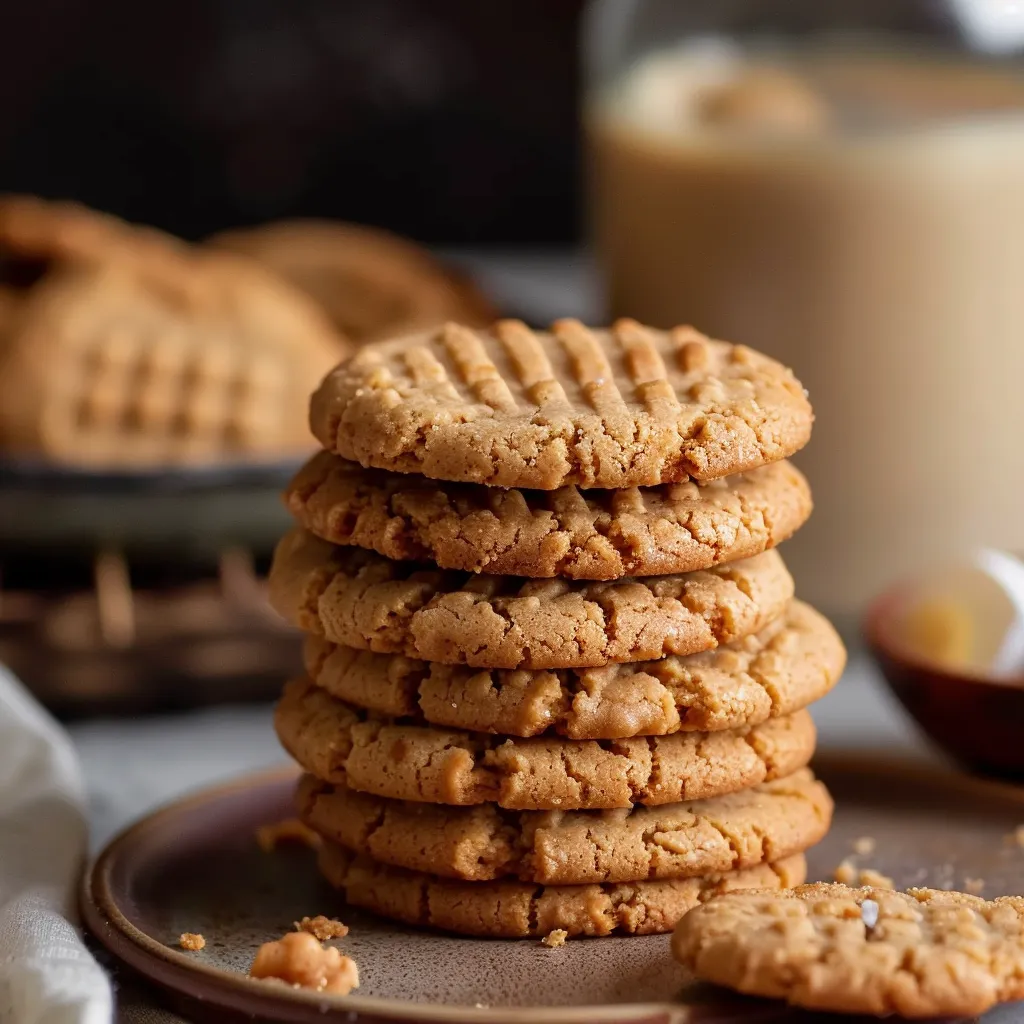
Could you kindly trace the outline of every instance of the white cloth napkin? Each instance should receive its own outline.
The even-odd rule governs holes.
[[[7,670],[0,666],[0,1020],[14,1024],[110,1024],[113,1017],[113,1000],[109,979],[85,946],[74,925],[78,878],[87,843],[84,788],[78,759],[67,736]]]

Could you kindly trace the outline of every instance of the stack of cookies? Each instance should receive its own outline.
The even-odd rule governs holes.
[[[804,881],[804,850],[822,838],[831,822],[831,798],[807,767],[816,739],[807,705],[830,690],[844,667],[844,649],[828,622],[794,597],[792,580],[774,547],[800,527],[812,510],[808,485],[785,459],[807,442],[813,417],[803,389],[786,368],[744,347],[708,339],[689,328],[661,332],[624,320],[603,331],[560,320],[545,333],[505,320],[484,331],[454,325],[365,347],[326,378],[312,399],[311,426],[323,448],[292,481],[286,500],[300,527],[281,541],[270,575],[271,599],[280,613],[307,633],[305,676],[287,685],[276,719],[280,740],[305,771],[298,794],[301,818],[324,838],[319,867],[351,902],[399,920],[475,935],[518,936],[664,932],[706,895],[738,887],[787,887]]]

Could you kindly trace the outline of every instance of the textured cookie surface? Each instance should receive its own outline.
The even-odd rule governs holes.
[[[0,283],[6,268],[27,276],[13,317],[6,322],[0,356],[0,440],[7,450],[60,462],[96,466],[151,466],[291,457],[310,450],[306,411],[309,392],[345,352],[345,345],[312,302],[255,264],[226,253],[208,253],[87,211],[11,206],[0,202]],[[4,241],[14,248],[14,264],[6,261]]]
[[[801,854],[748,869],[697,878],[583,886],[538,886],[515,882],[478,883],[460,882],[377,864],[367,858],[353,856],[342,847],[326,842],[318,855],[321,872],[332,885],[344,891],[348,903],[412,925],[429,926],[468,935],[502,937],[540,937],[560,928],[569,937],[667,933],[684,913],[714,894],[741,888],[787,887],[800,884],[806,876],[806,862]]]
[[[441,664],[336,645],[316,635],[306,637],[305,668],[318,685],[338,697],[381,715],[418,718],[444,727],[524,737],[553,733],[576,739],[610,739],[691,731],[709,732],[755,725],[771,717],[791,714],[825,695],[839,679],[846,661],[842,642],[828,621],[808,605],[793,600],[782,615],[759,632],[709,652],[579,670],[487,670]]]
[[[592,330],[573,320],[556,321],[549,332],[537,332],[516,321],[501,321],[485,332],[449,324],[437,330],[369,346],[326,378],[311,402],[311,428],[325,449],[364,465],[448,480],[549,490],[568,485],[615,488],[717,478],[788,457],[808,441],[813,416],[806,396],[791,372],[774,361],[744,347],[707,339],[689,327],[657,332],[625,319],[607,330]]]
[[[209,244],[252,256],[303,290],[327,312],[344,335],[359,343],[437,326],[447,320],[482,326],[496,320],[496,313],[481,293],[468,281],[435,260],[430,253],[416,245],[379,229],[332,221],[296,220],[281,221],[251,229],[225,232],[210,239]]]
[[[443,568],[534,577],[601,579],[684,572],[752,556],[783,542],[805,522],[811,511],[811,493],[802,474],[785,461],[702,486],[692,482],[616,490],[582,490],[570,486],[553,491],[525,491],[432,481],[424,477],[364,469],[357,464],[321,451],[295,476],[286,493],[287,505],[300,524],[328,542],[366,547],[395,560],[430,560]]]
[[[717,897],[681,920],[671,944],[676,957],[699,977],[750,994],[786,999],[794,1005],[818,1010],[912,1017],[931,1017],[980,1014],[996,1003],[1024,998],[1024,897],[1005,897],[989,901],[962,893],[924,889],[898,891],[818,883],[782,892],[749,892]]]
[[[692,573],[599,582],[539,580],[456,572],[392,561],[362,549],[335,547],[299,529],[288,534],[277,547],[269,579],[270,600],[275,609],[292,624],[345,646],[445,663],[507,669],[588,667],[704,651],[757,631],[782,614],[793,593],[793,582],[777,552],[769,551],[750,559]]]
[[[814,751],[815,729],[807,710],[740,730],[709,734],[687,733],[612,741],[576,741],[559,738],[511,739],[394,722],[365,714],[303,679],[289,683],[274,717],[281,744],[302,767],[321,779],[339,782],[354,790],[395,799],[454,805],[472,805],[492,801],[508,809],[604,809],[643,804],[652,806],[722,795],[790,774],[808,763]]]
[[[298,802],[301,819],[324,837],[384,864],[470,881],[484,881],[510,876],[535,883],[561,885],[681,878],[742,869],[779,860],[805,850],[825,835],[831,819],[832,803],[823,785],[805,768],[790,776],[737,793],[702,801],[602,811],[508,811],[491,804],[459,808],[378,798],[306,776],[300,782]]]

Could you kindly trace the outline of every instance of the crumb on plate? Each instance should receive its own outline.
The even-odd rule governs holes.
[[[541,939],[542,944],[550,948],[555,948],[564,946],[569,933],[563,929],[554,929]]]
[[[1013,831],[1006,836],[1004,841],[1009,845],[1015,845],[1020,847],[1024,847],[1024,825],[1018,825]]]
[[[851,885],[855,882],[856,876],[856,869],[850,859],[846,858],[833,870],[833,877],[836,882],[847,885]]]
[[[970,894],[977,895],[983,891],[985,886],[985,882],[983,878],[965,877],[963,883],[963,891]]]
[[[833,875],[834,881],[851,886],[869,886],[881,889],[895,889],[895,884],[893,879],[872,868],[857,868],[847,857],[835,868]]]
[[[876,847],[876,842],[874,838],[869,836],[863,836],[854,840],[853,845],[854,852],[858,855],[863,856],[867,856],[873,853]]]
[[[323,993],[346,995],[359,986],[359,978],[357,964],[334,947],[324,947],[313,935],[306,932],[290,932],[280,939],[265,943],[258,949],[250,970],[250,977],[265,980],[275,979],[299,988],[305,988]]]
[[[307,932],[322,942],[327,940],[345,937],[349,932],[349,928],[339,920],[327,917],[323,915],[318,915],[314,917],[305,916],[299,921],[293,923],[295,931]]]
[[[861,886],[869,886],[880,889],[887,889],[891,890],[895,889],[895,884],[892,878],[872,868],[864,868],[859,871],[858,879]]]
[[[313,849],[318,849],[321,844],[321,837],[297,818],[291,818],[259,826],[255,832],[257,843],[263,852],[271,853],[280,843],[302,843]]]
[[[186,932],[181,934],[179,938],[179,946],[183,949],[190,951],[198,951],[203,949],[206,945],[206,941],[203,935],[199,933],[190,933]]]

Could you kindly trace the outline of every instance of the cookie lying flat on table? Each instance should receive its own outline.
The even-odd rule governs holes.
[[[808,442],[813,416],[802,386],[784,366],[745,347],[708,339],[689,327],[660,332],[623,319],[606,330],[591,329],[574,320],[561,320],[547,332],[534,331],[517,321],[501,321],[485,332],[450,323],[439,329],[367,346],[325,379],[311,401],[310,424],[322,447],[362,465],[454,481],[549,490],[564,486],[622,488],[696,479],[704,481],[747,470],[788,457]]]
[[[810,762],[815,743],[815,728],[807,710],[749,728],[712,734],[680,733],[664,737],[626,739],[605,743],[548,738],[518,740],[397,723],[367,715],[334,698],[304,678],[288,683],[275,715],[276,730],[283,747],[306,771],[323,780],[340,782],[353,790],[393,799],[462,806],[493,802],[508,810],[603,809],[643,804],[653,806],[718,796],[790,774]]]
[[[802,854],[739,871],[685,879],[596,885],[543,887],[517,882],[478,883],[453,881],[382,865],[362,857],[354,857],[342,847],[327,843],[318,856],[320,870],[330,884],[344,891],[347,903],[413,925],[438,928],[466,935],[514,938],[544,935],[561,928],[569,937],[620,934],[656,934],[670,931],[683,914],[714,894],[738,888],[798,885],[806,876],[806,863]]]
[[[845,664],[845,650],[835,630],[824,617],[802,602],[793,600],[782,615],[759,632],[704,653],[578,670],[489,670],[447,665],[335,645],[319,636],[306,637],[305,668],[319,686],[341,699],[384,715],[416,718],[445,727],[523,737],[552,733],[574,739],[612,739],[686,731],[709,732],[755,725],[772,717],[790,715],[824,696],[839,679]]]
[[[553,491],[528,491],[432,481],[424,477],[367,468],[321,451],[302,468],[286,490],[286,504],[300,524],[325,541],[368,548],[395,560],[428,560],[444,568],[532,577],[602,579],[687,572],[755,555],[786,540],[807,520],[813,504],[805,477],[786,461],[700,486],[692,482],[616,490],[563,488]]]
[[[782,614],[793,595],[793,582],[777,552],[770,551],[742,561],[692,573],[601,582],[539,580],[463,573],[392,561],[361,549],[334,547],[299,529],[286,535],[276,549],[269,577],[270,604],[291,624],[346,646],[446,663],[506,669],[587,667],[704,651],[758,631]]]
[[[1024,896],[987,900],[957,892],[913,888],[905,892],[874,888],[852,889],[840,884],[815,883],[786,891],[756,891],[717,896],[682,919],[671,941],[675,957],[700,978],[753,995],[781,998],[796,1006],[825,1011],[928,1017],[980,1014],[996,1003],[1024,998]]]
[[[374,797],[305,776],[297,792],[300,818],[326,839],[385,864],[468,881],[485,881],[510,876],[538,884],[561,885],[681,878],[747,868],[802,852],[825,836],[831,820],[832,802],[825,788],[807,768],[792,775],[742,792],[702,801],[607,811],[506,811],[493,804],[457,808]]]
[[[438,262],[428,251],[413,243],[381,229],[334,221],[307,219],[275,222],[252,228],[228,231],[212,237],[206,244],[252,256],[316,300],[344,335],[359,343],[433,327],[448,320],[483,326],[496,319],[496,311],[478,289],[459,273]]]

